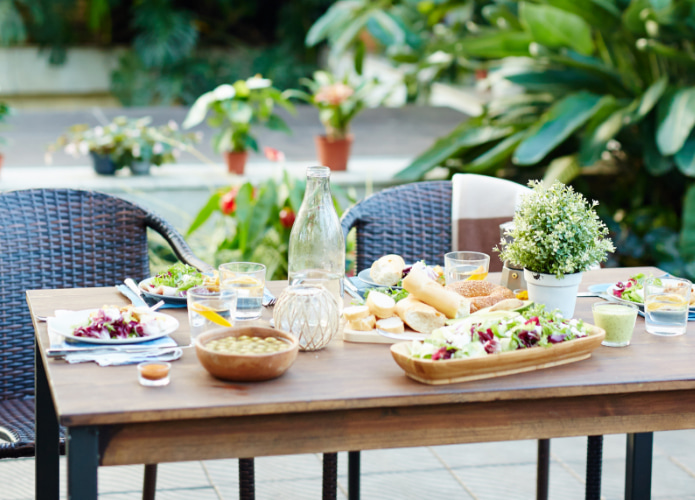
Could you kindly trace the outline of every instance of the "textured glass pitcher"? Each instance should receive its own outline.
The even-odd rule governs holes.
[[[306,169],[307,181],[304,197],[290,236],[288,256],[288,271],[290,285],[302,284],[309,285],[322,285],[335,297],[338,304],[342,306],[345,272],[345,244],[342,230],[330,191],[330,171],[328,167],[315,166]]]

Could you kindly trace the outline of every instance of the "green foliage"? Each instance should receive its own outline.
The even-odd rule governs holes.
[[[198,230],[212,218],[214,229],[207,232],[213,235],[211,242],[215,265],[232,261],[249,261],[263,263],[267,269],[267,279],[287,279],[287,255],[289,239],[294,214],[298,212],[304,192],[305,184],[304,180],[294,180],[285,172],[280,184],[271,178],[256,188],[249,181],[243,185],[221,190],[213,194],[197,215],[186,234],[191,234]],[[292,217],[287,217],[291,211]]]
[[[548,187],[539,182],[530,182],[533,192],[524,196],[514,216],[514,227],[508,234],[513,240],[504,246],[500,253],[500,260],[512,262],[536,273],[553,274],[560,278],[567,274],[585,271],[590,267],[606,260],[607,253],[615,250],[611,241],[607,236],[608,230],[600,220],[594,208],[598,203],[589,204],[583,196],[559,181]]]
[[[228,151],[240,152],[250,149],[258,151],[258,143],[251,133],[253,126],[264,125],[270,129],[290,133],[290,129],[281,117],[273,112],[276,104],[294,113],[294,107],[283,93],[273,87],[271,80],[255,77],[244,80],[239,80],[232,85],[224,84],[200,96],[192,106],[183,124],[183,128],[191,128],[201,123],[210,112],[208,123],[211,127],[219,129],[213,138],[213,147],[217,152]]]
[[[5,128],[4,124],[12,113],[12,109],[8,105],[7,103],[0,101],[0,127]],[[0,144],[6,144],[7,141],[4,137],[0,136]]]
[[[534,0],[516,2],[492,0],[474,3],[464,29],[449,17],[439,18],[436,26],[429,24],[434,2],[408,2],[420,13],[419,20],[411,19],[410,26],[420,26],[419,39],[442,41],[441,33],[454,33],[451,43],[438,43],[439,60],[448,60],[462,69],[481,67],[489,71],[488,83],[503,82],[514,84],[515,91],[498,94],[487,104],[481,116],[470,119],[431,146],[396,176],[405,181],[420,179],[438,165],[452,172],[472,172],[506,176],[518,180],[543,177],[548,182],[558,178],[601,201],[600,212],[615,236],[619,251],[611,262],[624,265],[655,264],[677,274],[695,277],[695,267],[692,263],[695,210],[695,196],[691,195],[695,170],[695,57],[691,40],[695,34],[695,6],[691,0],[670,0],[662,2],[647,0]],[[391,11],[405,1],[373,4],[372,7]],[[451,16],[455,2],[435,2]],[[358,22],[357,11],[342,23]],[[368,2],[343,2],[344,6],[360,4],[366,10]]]

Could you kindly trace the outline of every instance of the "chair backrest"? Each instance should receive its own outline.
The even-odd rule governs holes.
[[[345,237],[352,227],[356,227],[357,236],[356,253],[356,266],[358,271],[369,268],[376,259],[388,253],[398,253],[409,263],[424,259],[429,264],[444,264],[444,254],[451,251],[451,181],[426,181],[389,188],[373,194],[352,207],[343,214],[341,223]]]
[[[452,249],[483,252],[490,255],[490,272],[502,271],[502,263],[497,254],[492,249],[500,243],[500,224],[511,221],[521,197],[531,191],[528,187],[505,179],[475,174],[455,174],[452,180]]]
[[[38,189],[1,193],[0,201],[0,399],[11,399],[32,396],[34,391],[33,328],[26,301],[25,291],[30,289],[109,286],[119,284],[126,276],[138,280],[150,275],[147,239],[147,226],[183,242],[183,238],[172,228],[150,212],[128,201],[102,193],[64,189]]]

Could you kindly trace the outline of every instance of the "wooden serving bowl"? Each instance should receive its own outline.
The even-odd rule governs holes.
[[[262,381],[275,378],[283,374],[293,363],[297,356],[299,344],[296,338],[289,333],[268,327],[248,326],[247,327],[218,329],[204,333],[198,336],[195,341],[196,354],[203,367],[212,375],[220,379],[232,381]],[[211,350],[204,347],[210,341],[231,336],[239,337],[244,335],[264,338],[274,337],[286,340],[290,343],[290,348],[280,352],[264,354],[240,354],[224,353]]]

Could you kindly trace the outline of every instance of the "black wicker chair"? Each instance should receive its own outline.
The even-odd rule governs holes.
[[[452,183],[448,181],[426,181],[389,188],[371,195],[344,212],[341,223],[345,238],[353,227],[356,231],[356,270],[368,269],[374,261],[385,254],[396,253],[402,256],[407,263],[425,259],[428,263],[444,265],[444,255],[452,250],[451,240],[452,226],[451,213]],[[587,498],[599,498],[601,475],[601,458],[602,442],[600,436],[588,438]],[[538,440],[537,499],[548,499],[549,459],[549,439]],[[359,499],[360,451],[349,451],[348,456],[348,492],[350,500]]]
[[[160,234],[169,244],[180,260],[201,270],[212,269],[195,256],[181,235],[164,220],[151,212],[125,200],[102,193],[65,189],[37,189],[0,193],[0,279],[2,292],[0,303],[0,437],[9,442],[0,444],[0,459],[31,456],[35,454],[34,423],[34,332],[25,297],[26,289],[110,286],[120,283],[125,277],[144,279],[150,275],[147,238],[148,227]],[[254,498],[253,459],[240,459],[239,466],[241,498]],[[153,498],[156,484],[156,464],[145,465],[144,498]],[[61,429],[61,453],[64,453],[64,436]]]

